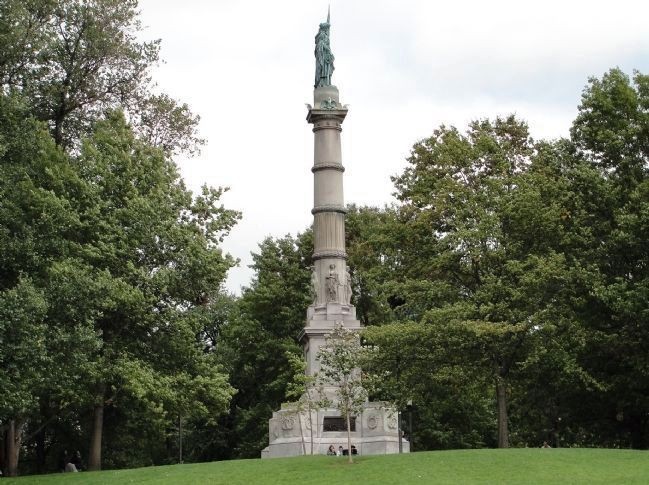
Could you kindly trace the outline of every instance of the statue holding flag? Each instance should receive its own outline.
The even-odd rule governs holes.
[[[330,47],[330,39],[329,35],[330,29],[330,15],[328,11],[327,22],[319,24],[319,31],[315,38],[315,55],[316,59],[315,88],[331,85],[331,79],[334,69],[334,56]]]

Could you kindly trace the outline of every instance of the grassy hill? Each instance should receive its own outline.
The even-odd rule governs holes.
[[[358,457],[353,465],[349,465],[345,458],[321,456],[263,460],[242,460],[145,468],[113,471],[45,475],[2,480],[3,485],[56,484],[113,485],[129,483],[136,484],[243,484],[247,485],[266,484],[317,484],[330,485],[353,484],[464,484],[478,483],[511,484],[555,483],[570,484],[649,484],[649,451],[586,449],[511,449],[507,450],[462,450],[427,452],[398,455]]]

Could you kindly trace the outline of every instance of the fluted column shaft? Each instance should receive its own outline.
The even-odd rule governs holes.
[[[312,210],[314,217],[314,251],[313,256],[314,264],[315,292],[314,305],[319,306],[330,302],[349,303],[347,277],[345,242],[345,212],[343,186],[343,169],[341,151],[341,137],[342,125],[348,110],[341,106],[338,99],[338,92],[334,85],[315,89],[314,94],[315,106],[309,110],[307,121],[313,125],[314,139],[314,163],[312,170],[314,177],[314,206]]]

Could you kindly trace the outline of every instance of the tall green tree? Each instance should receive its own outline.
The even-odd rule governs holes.
[[[238,213],[224,208],[217,203],[222,191],[204,188],[203,194],[195,198],[184,188],[174,164],[159,150],[137,140],[120,113],[113,113],[104,121],[98,123],[92,138],[83,144],[78,161],[81,176],[90,183],[86,199],[81,201],[82,237],[84,242],[79,255],[80,265],[92,274],[94,280],[100,282],[101,291],[94,295],[94,301],[102,309],[100,317],[95,319],[95,328],[101,339],[100,351],[95,356],[95,369],[91,385],[94,389],[94,417],[88,468],[95,469],[100,466],[104,406],[115,401],[114,381],[120,374],[120,362],[127,361],[133,370],[155,367],[161,352],[157,350],[157,345],[165,341],[167,334],[178,330],[177,316],[207,302],[219,293],[228,268],[235,262],[218,248],[218,243],[239,217]],[[192,346],[198,345],[195,338],[176,341]],[[131,363],[141,361],[143,365],[133,367]]]
[[[14,288],[0,293],[0,361],[3,371],[0,375],[0,386],[3,390],[0,402],[0,421],[5,429],[4,437],[6,450],[3,462],[8,476],[16,476],[22,437],[22,429],[25,419],[38,403],[34,389],[39,388],[46,379],[41,369],[47,365],[44,340],[46,334],[43,321],[46,309],[46,301],[28,280],[20,280]]]
[[[403,303],[393,289],[407,281],[407,255],[404,251],[404,236],[395,207],[374,208],[349,205],[346,217],[346,247],[348,256],[347,261],[352,279],[353,303],[356,307],[357,315],[363,325],[377,325],[392,321],[400,316],[394,311]]]
[[[9,474],[17,473],[19,445],[28,423],[41,420],[33,416],[38,413],[40,396],[47,394],[59,402],[71,402],[81,387],[75,377],[79,375],[86,359],[86,352],[93,348],[94,335],[87,321],[78,321],[67,329],[50,324],[60,300],[53,298],[52,278],[54,267],[67,259],[76,247],[73,237],[82,225],[72,202],[78,195],[82,184],[69,159],[56,147],[41,124],[32,117],[26,104],[16,97],[0,95],[0,232],[0,292],[3,296],[4,311],[0,325],[6,334],[3,370],[13,368],[13,372],[2,375],[6,378],[5,406],[0,414],[0,423],[5,432],[13,432],[14,438],[6,441],[15,444],[6,448],[9,459],[0,460],[7,464]],[[14,430],[7,430],[5,424]]]
[[[496,445],[495,422],[496,418],[489,376],[482,367],[479,360],[468,360],[466,356],[473,352],[475,344],[458,325],[423,325],[418,322],[404,322],[369,327],[363,330],[363,338],[370,349],[362,366],[368,377],[372,394],[377,399],[391,402],[397,410],[413,412],[415,419],[412,428],[406,427],[411,449],[479,448]]]
[[[592,218],[587,227],[594,236],[588,250],[583,252],[583,264],[591,263],[595,268],[595,276],[590,282],[590,307],[594,310],[583,315],[591,334],[583,360],[597,378],[607,386],[589,395],[599,416],[591,416],[587,411],[583,414],[604,424],[601,432],[610,438],[609,444],[649,448],[649,419],[645,410],[649,407],[649,375],[646,371],[649,315],[646,304],[649,293],[648,245],[649,209],[649,76],[636,72],[631,78],[618,69],[612,69],[600,78],[592,78],[584,90],[578,114],[571,131],[572,139],[580,155],[594,167],[598,176],[595,183],[582,187],[579,198],[591,207]]]
[[[310,288],[312,235],[309,231],[294,237],[288,236],[277,239],[267,238],[260,245],[259,253],[253,254],[253,268],[256,273],[249,288],[244,288],[236,313],[223,329],[220,343],[216,349],[230,375],[230,382],[238,391],[232,401],[230,414],[224,424],[229,430],[219,457],[258,457],[261,451],[268,443],[268,420],[281,403],[288,401],[289,386],[294,376],[294,369],[286,353],[302,356],[301,347],[296,339],[304,325],[307,306],[311,303]]]
[[[420,280],[429,282],[418,289],[435,298],[422,306],[421,294],[403,294],[406,311],[427,325],[446,325],[450,322],[464,330],[468,339],[478,342],[468,359],[478,359],[493,378],[498,412],[498,445],[504,447],[509,446],[508,413],[509,380],[518,363],[529,351],[530,335],[550,323],[554,303],[570,277],[565,258],[554,243],[563,233],[561,199],[553,199],[552,183],[539,186],[540,181],[530,169],[537,153],[525,123],[511,118],[472,122],[466,135],[453,128],[440,127],[431,137],[415,145],[407,168],[395,181],[405,229],[412,233],[411,241],[426,242],[416,266]]]
[[[232,392],[212,354],[198,315],[216,307],[226,271],[235,261],[220,251],[219,244],[240,215],[222,207],[218,201],[224,190],[207,188],[196,198],[185,189],[170,158],[180,152],[194,152],[203,141],[197,135],[198,116],[165,94],[151,94],[150,69],[158,60],[159,41],[143,42],[138,39],[141,32],[136,1],[94,0],[9,0],[0,4],[0,89],[2,93],[2,189],[3,201],[0,230],[2,276],[0,290],[11,293],[20,281],[30,281],[45,300],[46,342],[50,368],[58,369],[44,385],[31,388],[38,397],[38,410],[24,418],[23,438],[34,439],[39,471],[44,471],[48,443],[57,443],[47,429],[78,430],[75,448],[86,428],[84,405],[94,408],[90,466],[99,468],[103,408],[108,409],[109,417],[126,420],[130,409],[145,421],[149,409],[151,429],[160,429],[174,409],[183,408],[170,390],[176,383],[196,385],[197,407],[218,414]],[[154,393],[147,385],[153,375],[167,390]],[[20,108],[3,109],[8,100],[21,97]],[[52,142],[34,118],[46,123]],[[213,383],[213,394],[197,391],[208,387]],[[202,419],[205,413],[194,413],[191,418]],[[166,336],[183,328],[173,339]]]
[[[41,416],[30,419],[36,433],[72,408],[83,425],[85,406],[92,409],[89,468],[100,468],[105,408],[127,410],[122,403],[149,409],[151,424],[188,408],[174,389],[182,386],[184,394],[194,396],[193,411],[204,409],[216,415],[223,410],[233,393],[214,357],[206,354],[199,312],[218,298],[225,275],[235,261],[219,249],[219,244],[240,215],[219,205],[220,190],[206,188],[195,198],[183,185],[175,166],[163,151],[137,140],[121,114],[113,113],[97,124],[93,137],[87,140],[73,161],[55,146],[35,123],[51,152],[41,148],[35,138],[17,132],[5,146],[2,189],[4,194],[3,235],[7,242],[2,263],[6,271],[1,284],[11,293],[23,274],[31,277],[45,298],[48,367],[57,369],[45,385],[29,387],[39,398]],[[7,126],[27,124],[19,119],[7,118]],[[30,143],[38,156],[30,159]],[[28,348],[34,343],[24,339],[21,344]],[[28,328],[31,322],[21,321],[20,326]],[[3,421],[19,417],[3,416]],[[194,385],[193,394],[186,389]]]

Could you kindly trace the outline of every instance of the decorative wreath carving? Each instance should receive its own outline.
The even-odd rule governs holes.
[[[294,417],[290,416],[282,416],[282,425],[281,423],[282,430],[289,430],[293,429],[295,424],[295,420]]]
[[[376,415],[370,415],[367,420],[367,426],[368,428],[373,430],[377,428],[378,422]]]
[[[387,421],[388,428],[393,430],[397,428],[397,420],[395,416],[390,416]]]

